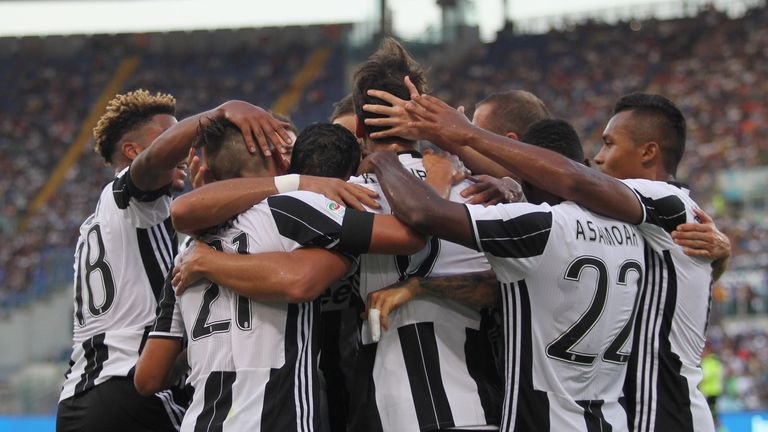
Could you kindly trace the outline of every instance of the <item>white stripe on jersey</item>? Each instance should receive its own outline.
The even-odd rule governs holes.
[[[514,284],[507,285],[505,282],[502,286],[503,309],[505,318],[504,321],[505,343],[506,350],[505,361],[506,386],[500,431],[509,431],[514,427],[517,412],[520,378],[520,365],[518,361],[518,357],[515,353],[520,352],[521,332],[521,314],[519,301],[515,301],[516,289]]]

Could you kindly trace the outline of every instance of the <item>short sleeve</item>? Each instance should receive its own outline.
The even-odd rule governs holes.
[[[510,259],[515,262],[518,270],[525,271],[538,264],[538,259],[544,252],[550,238],[553,222],[553,214],[549,205],[535,205],[523,203],[497,205],[485,207],[481,205],[465,205],[468,216],[470,218],[477,249],[493,257]]]
[[[160,301],[157,308],[155,321],[148,337],[153,338],[167,338],[182,339],[184,336],[184,326],[182,316],[177,297],[172,285],[172,279],[173,269],[170,270],[165,280]]]
[[[139,228],[147,228],[159,224],[169,216],[171,199],[170,189],[170,185],[156,191],[146,192],[141,190],[136,187],[131,178],[130,167],[128,167],[119,174],[113,183],[112,190],[115,203],[122,212],[123,216],[129,220],[131,224]]]
[[[686,203],[678,194],[684,193],[677,187],[664,182],[644,180],[640,179],[621,180],[626,185],[631,188],[637,197],[643,209],[644,215],[642,224],[650,224],[661,228],[668,233],[674,231],[678,225],[683,224],[687,222],[687,212]]]

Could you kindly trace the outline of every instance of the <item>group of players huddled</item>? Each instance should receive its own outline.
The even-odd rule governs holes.
[[[715,431],[715,422],[699,386],[713,280],[723,272],[731,245],[674,178],[687,139],[685,119],[672,102],[659,95],[636,93],[619,99],[603,133],[603,146],[589,167],[576,132],[566,121],[552,118],[543,101],[523,90],[494,93],[476,105],[472,122],[459,110],[428,94],[423,70],[395,40],[385,39],[379,49],[355,71],[352,94],[337,104],[331,123],[314,123],[296,135],[286,121],[244,101],[232,101],[177,122],[173,96],[137,90],[113,98],[94,131],[96,149],[115,170],[116,177],[104,187],[93,214],[83,222],[75,252],[73,352],[58,406],[57,431],[478,431]],[[187,169],[194,189],[172,200],[172,192],[183,190]],[[419,152],[421,139],[445,151]],[[188,235],[180,244],[176,232]]]

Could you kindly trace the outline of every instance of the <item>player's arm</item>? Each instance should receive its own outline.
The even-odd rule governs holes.
[[[172,126],[155,139],[152,144],[138,155],[131,165],[130,171],[133,184],[141,191],[155,191],[170,183],[176,166],[187,157],[199,127],[203,126],[215,118],[227,118],[240,129],[251,152],[255,152],[254,135],[265,155],[270,155],[268,139],[280,146],[290,143],[291,139],[284,128],[285,124],[273,118],[269,113],[258,107],[242,101],[229,101],[214,109],[191,116]]]
[[[370,156],[372,164],[386,196],[393,210],[393,214],[407,225],[422,233],[433,235],[477,250],[468,215],[463,205],[442,199],[433,189],[423,182],[417,179],[402,166],[394,153],[388,152],[378,152]]]
[[[136,366],[134,378],[134,384],[138,392],[144,396],[149,396],[157,392],[166,388],[171,384],[170,380],[171,374],[182,352],[182,344],[181,339],[173,338],[148,338],[145,346],[140,356]]]
[[[540,188],[565,199],[573,201],[595,212],[620,221],[637,224],[643,221],[643,208],[632,190],[616,179],[573,161],[555,152],[527,144],[480,129],[471,124],[465,116],[442,101],[429,95],[419,95],[406,105],[406,109],[419,120],[408,122],[409,127],[416,131],[415,136],[420,139],[426,139],[447,150],[457,153],[456,148],[469,146],[500,164],[517,176]]]
[[[330,199],[363,211],[365,205],[376,209],[380,206],[375,199],[378,194],[362,186],[345,182],[339,179],[309,176],[288,175],[278,177],[229,179],[208,184],[179,197],[171,204],[171,215],[174,226],[177,231],[193,235],[224,222],[269,197],[278,193],[296,190],[305,190],[322,194]]]
[[[500,303],[500,292],[497,287],[497,280],[494,271],[486,271],[459,275],[423,278],[412,277],[384,289],[368,293],[368,307],[380,310],[381,327],[388,330],[388,315],[404,304],[416,298],[427,295],[454,300],[477,310]]]
[[[186,356],[182,349],[182,339],[184,335],[184,328],[180,310],[177,304],[169,275],[165,280],[158,308],[158,312],[146,343],[137,363],[134,378],[134,385],[140,394],[147,396],[168,387],[179,376],[173,372],[184,368],[178,366],[186,362]]]
[[[333,283],[347,275],[351,265],[350,259],[336,252],[320,248],[303,248],[288,252],[263,253],[250,255],[219,252],[198,241],[180,260],[173,272],[173,284],[178,296],[192,283],[201,278],[205,278],[215,283],[232,289],[236,292],[257,301],[287,303],[299,303],[312,300],[318,296]]]
[[[365,124],[371,126],[389,126],[385,130],[371,134],[371,139],[387,138],[397,136],[415,140],[418,139],[418,131],[410,128],[408,122],[418,120],[409,113],[405,106],[407,101],[385,91],[371,89],[367,91],[368,95],[382,100],[391,105],[377,104],[367,104],[362,107],[365,111],[380,115],[381,117],[365,118]],[[498,178],[511,176],[510,171],[477,151],[470,147],[456,148],[456,154],[463,163],[471,169],[473,173],[487,175]],[[418,91],[407,76],[405,82],[412,99],[419,96]]]

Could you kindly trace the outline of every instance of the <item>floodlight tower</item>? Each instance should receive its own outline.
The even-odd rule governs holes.
[[[442,34],[442,39],[444,43],[454,42],[461,37],[463,32],[469,25],[469,17],[474,10],[474,3],[470,0],[436,0],[437,5],[441,8]]]

